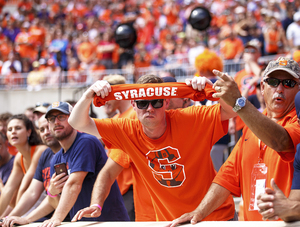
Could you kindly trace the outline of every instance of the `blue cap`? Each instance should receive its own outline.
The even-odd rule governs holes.
[[[177,81],[174,77],[168,76],[166,77],[162,77],[163,81],[166,82],[177,82]]]
[[[45,118],[47,118],[49,114],[52,110],[57,110],[65,114],[71,114],[73,107],[73,106],[66,102],[55,102],[51,104],[48,108],[46,113]]]
[[[296,95],[294,100],[295,104],[296,111],[297,115],[297,116],[300,120],[300,93],[299,91]]]

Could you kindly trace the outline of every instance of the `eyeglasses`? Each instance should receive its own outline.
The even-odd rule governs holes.
[[[256,53],[256,50],[252,48],[245,48],[244,51],[246,53]]]
[[[36,105],[34,106],[39,107],[40,106],[47,107],[51,104],[49,103],[38,103],[40,102],[36,103]]]
[[[163,105],[164,99],[157,99],[155,100],[145,100],[135,101],[136,103],[138,108],[141,109],[147,109],[149,105],[149,103],[151,103],[152,107],[156,109],[161,108]]]
[[[282,80],[275,78],[268,78],[264,79],[264,81],[265,82],[269,85],[274,87],[278,87],[281,82],[282,84],[285,88],[291,88],[295,87],[296,84],[299,84],[297,82],[291,79],[286,79]]]
[[[55,123],[55,121],[56,117],[59,121],[65,121],[67,119],[68,115],[64,114],[59,114],[57,115],[52,115],[47,118],[48,122],[51,123]]]

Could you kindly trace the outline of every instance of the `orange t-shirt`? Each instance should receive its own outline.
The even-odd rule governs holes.
[[[31,60],[35,59],[37,53],[34,48],[33,45],[32,38],[29,33],[25,32],[20,32],[16,37],[15,42],[17,45],[16,50],[20,55],[23,58],[30,58]]]
[[[155,221],[156,217],[152,203],[151,198],[145,186],[137,169],[131,161],[128,155],[123,151],[119,149],[110,149],[108,155],[110,158],[125,168],[119,175],[117,178],[117,181],[122,195],[126,193],[131,185],[133,186],[134,197],[135,215],[135,221]],[[136,113],[131,106],[127,111],[120,115],[118,114],[113,117],[114,119],[121,118],[136,119]]]
[[[1,60],[4,62],[5,61],[8,59],[8,56],[11,51],[11,47],[5,42],[4,42],[0,44],[0,51],[2,58]]]
[[[246,125],[243,131],[243,135],[238,142],[230,155],[219,171],[213,182],[222,186],[231,191],[234,196],[238,196],[242,195],[244,203],[243,207],[244,217],[245,221],[262,221],[262,217],[258,211],[249,211],[251,184],[251,174],[254,164],[257,164],[259,159],[261,150],[263,150],[264,145],[259,147],[259,140],[250,130]],[[293,176],[293,163],[295,152],[277,152],[271,148],[267,147],[262,158],[261,163],[265,163],[268,168],[267,174],[266,187],[271,188],[270,182],[271,178],[274,178],[276,183],[286,196],[288,197],[290,192]],[[285,129],[289,134],[292,139],[296,151],[297,144],[300,143],[300,127],[297,122],[297,117],[295,109],[294,109],[277,123],[285,128]],[[264,113],[266,116],[266,109]]]
[[[42,27],[32,26],[31,28],[30,26],[29,32],[31,36],[33,42],[35,46],[39,45],[43,45],[45,41],[46,32],[44,28]]]
[[[88,42],[84,42],[80,44],[79,45],[77,49],[78,54],[79,54],[81,59],[80,60],[84,62],[89,63],[92,59],[91,58],[95,52],[95,46]]]
[[[220,51],[223,55],[225,60],[233,59],[235,58],[237,54],[242,53],[244,49],[243,43],[239,38],[235,38],[234,41],[228,38],[224,40],[220,43],[220,47],[221,45]]]
[[[166,110],[166,116],[167,128],[163,135],[157,139],[151,139],[145,135],[143,128],[139,120],[125,119],[94,119],[97,128],[104,142],[108,148],[119,148],[126,152],[129,156],[139,172],[144,183],[151,196],[157,219],[157,221],[170,221],[180,216],[197,208],[207,192],[216,174],[210,155],[210,151],[212,147],[220,138],[226,134],[228,125],[228,121],[221,122],[220,105],[218,104],[212,106],[190,107],[182,109],[172,110]],[[213,212],[204,219],[204,221],[222,221],[234,218],[234,202],[230,195],[225,202]]]
[[[132,171],[130,166],[128,166],[121,172],[117,178],[117,181],[122,195],[124,195],[128,190],[133,183],[132,176]],[[135,119],[136,117],[136,113],[131,106],[128,110],[127,110],[122,114],[117,114],[112,118],[115,119],[120,118],[124,118]],[[117,159],[118,154],[122,151],[118,149],[111,149],[108,151],[108,155],[112,154],[110,153],[115,153]],[[112,158],[112,159],[118,163],[117,161]],[[126,159],[126,161],[128,157],[129,158],[128,156]]]
[[[269,37],[271,43],[266,42],[266,51],[269,53],[277,53],[278,49],[278,45],[277,41],[279,37],[279,31],[270,29],[268,29],[268,33],[267,34]]]

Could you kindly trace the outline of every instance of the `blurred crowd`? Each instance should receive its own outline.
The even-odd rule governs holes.
[[[254,39],[259,41],[262,56],[266,55],[289,54],[299,61],[300,31],[300,0],[199,0],[195,1],[187,0],[151,0],[147,1],[119,0],[100,1],[94,0],[26,0],[14,1],[17,10],[11,13],[3,9],[11,2],[3,0],[0,3],[0,59],[1,81],[2,86],[8,86],[12,84],[28,84],[28,90],[39,89],[40,84],[57,84],[60,72],[65,71],[67,75],[63,81],[70,84],[86,82],[87,77],[86,71],[97,72],[107,69],[128,69],[135,70],[142,67],[161,66],[168,64],[169,56],[178,56],[183,59],[180,63],[194,64],[194,57],[206,47],[214,51],[224,60],[240,60],[246,43]],[[137,32],[137,41],[133,49],[125,49],[118,46],[115,41],[114,32],[119,23],[132,23]],[[198,6],[206,7],[212,15],[211,26],[205,31],[199,31],[192,28],[188,21],[191,11]],[[26,78],[20,77],[17,73],[30,73]],[[101,79],[101,74],[95,73],[93,80]]]

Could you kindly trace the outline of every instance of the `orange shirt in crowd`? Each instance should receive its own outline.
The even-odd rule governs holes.
[[[23,58],[30,58],[28,59],[34,60],[37,54],[37,52],[34,47],[34,41],[31,36],[28,32],[21,32],[16,36],[15,43],[17,44],[16,46],[16,50],[20,55]]]
[[[44,44],[45,40],[46,31],[45,30],[43,27],[31,26],[29,30],[29,32],[31,36],[31,38],[35,45],[40,45]]]
[[[19,9],[22,8],[27,11],[30,11],[32,8],[32,3],[30,1],[26,1],[26,2],[23,1],[19,3],[18,6]]]
[[[7,60],[8,58],[9,53],[12,51],[11,45],[10,47],[7,42],[2,42],[1,44],[0,42],[0,47],[1,59],[3,62]]]
[[[94,61],[93,57],[95,54],[95,46],[89,42],[83,42],[79,44],[77,49],[77,53],[80,60],[86,63],[90,63],[93,59]]]
[[[221,42],[220,45],[221,46],[220,51],[222,55],[223,55],[225,60],[228,60],[233,59],[239,54],[243,52],[244,48],[242,40],[241,40],[238,38],[234,38],[233,40],[229,38],[227,38]]]
[[[157,219],[157,221],[170,221],[181,216],[184,213],[192,211],[198,206],[208,190],[216,174],[210,155],[210,151],[213,145],[223,136],[227,133],[228,121],[221,122],[220,105],[218,104],[212,106],[190,107],[182,109],[166,111],[166,119],[167,125],[166,130],[160,138],[156,139],[151,139],[145,135],[140,120],[122,119],[94,119],[94,120],[102,139],[108,148],[116,148],[121,149],[127,153],[139,172],[146,187],[151,196]],[[204,219],[204,221],[218,221],[231,220],[234,216],[234,204],[231,194],[224,203]],[[206,129],[204,134],[199,128]]]
[[[142,56],[141,53],[137,53],[135,56],[135,59],[134,64],[136,68],[148,67],[151,66],[151,55],[148,53],[144,53],[146,54]]]
[[[251,175],[254,165],[258,163],[259,159],[261,158],[260,163],[264,163],[267,167],[267,176],[265,184],[266,187],[271,188],[270,181],[273,177],[276,183],[286,196],[288,197],[290,192],[293,176],[293,162],[297,144],[300,143],[300,127],[297,122],[297,117],[295,108],[288,113],[285,117],[277,122],[279,125],[283,126],[290,136],[293,142],[295,148],[294,152],[278,152],[264,145],[246,125],[242,136],[234,148],[227,160],[222,166],[214,180],[214,182],[226,188],[235,196],[239,197],[242,195],[244,204],[243,202],[244,221],[262,221],[262,217],[258,211],[249,211],[251,192]],[[262,113],[266,115],[266,110]]]
[[[279,34],[280,35],[278,30],[270,29],[269,28],[267,34],[269,38],[269,42],[266,42],[266,52],[269,53],[277,53],[279,48],[278,46],[278,42],[277,42],[279,38]]]

